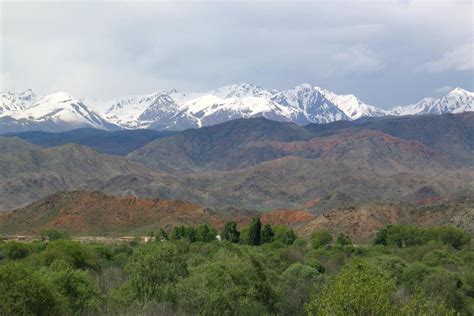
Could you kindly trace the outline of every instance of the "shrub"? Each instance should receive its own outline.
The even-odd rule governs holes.
[[[345,266],[339,274],[334,277],[320,293],[315,293],[312,300],[305,307],[308,314],[314,315],[387,315],[395,312],[394,307],[391,301],[391,296],[395,290],[395,282],[376,266],[364,260],[357,260]]]
[[[286,245],[290,245],[294,243],[296,239],[296,235],[292,229],[287,226],[283,226],[279,225],[278,226],[274,226],[274,235],[273,240],[276,241],[280,242]]]
[[[65,308],[65,302],[61,296],[49,282],[38,274],[33,272],[31,269],[22,264],[16,263],[11,263],[0,266],[0,315],[60,315],[64,314]]]
[[[182,277],[188,275],[187,265],[183,253],[183,249],[179,248],[176,244],[169,242],[164,243],[153,243],[138,250],[130,259],[130,261],[126,267],[126,271],[129,276],[129,280],[127,286],[133,298],[137,300],[142,306],[153,300],[161,300],[165,298],[169,290],[169,286],[173,285]]]
[[[51,266],[56,260],[64,261],[74,268],[85,269],[98,269],[98,257],[95,252],[93,252],[89,246],[72,241],[58,240],[59,241],[50,242],[45,251],[38,257],[41,263],[47,266]]]
[[[68,234],[65,232],[60,231],[53,229],[47,229],[40,232],[40,235],[43,240],[47,239],[47,240],[51,241],[63,239],[68,239],[70,238]]]
[[[3,248],[4,248],[4,252],[7,258],[13,260],[21,259],[26,257],[30,254],[31,250],[31,247],[27,244],[14,241],[5,244]]]
[[[329,244],[333,241],[333,238],[329,230],[325,229],[321,229],[321,230],[316,231],[312,234],[311,239],[311,243],[313,248],[316,249],[323,247]]]

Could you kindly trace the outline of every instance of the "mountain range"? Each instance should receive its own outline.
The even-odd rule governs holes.
[[[340,95],[325,89],[307,84],[302,84],[290,89],[281,91],[265,89],[254,84],[242,83],[227,86],[201,93],[187,93],[174,90],[157,92],[150,95],[123,97],[107,101],[85,98],[76,98],[65,92],[56,93],[39,98],[33,91],[27,90],[21,93],[6,92],[0,94],[0,133],[8,133],[37,130],[51,132],[65,131],[83,127],[107,130],[132,129],[181,130],[213,125],[240,118],[263,117],[272,120],[284,122],[291,122],[301,125],[313,123],[327,123],[337,121],[349,121],[369,117],[455,113],[474,111],[474,93],[462,89],[457,87],[441,98],[425,98],[418,103],[396,107],[389,111],[365,103],[353,95]]]
[[[234,207],[258,210],[282,208],[304,209],[317,213],[352,204],[377,201],[385,203],[420,203],[428,199],[442,199],[449,197],[474,195],[474,112],[454,114],[392,117],[388,116],[302,126],[289,122],[281,122],[260,118],[238,119],[210,126],[162,135],[151,135],[147,140],[140,137],[142,131],[128,130],[113,132],[77,130],[78,137],[74,138],[75,131],[59,133],[29,132],[10,134],[10,137],[0,137],[0,210],[14,209],[56,192],[75,190],[98,191],[115,196],[134,196],[140,198],[182,200],[218,210]],[[125,139],[122,151],[112,155],[99,152],[93,149],[120,147],[120,139]],[[35,140],[34,144],[26,140]]]

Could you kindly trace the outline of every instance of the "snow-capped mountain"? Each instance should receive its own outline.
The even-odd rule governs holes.
[[[272,101],[281,106],[290,109],[290,120],[298,124],[319,123],[326,123],[341,120],[349,120],[342,110],[329,100],[317,89],[309,84],[301,84],[292,89],[279,92],[272,96]]]
[[[5,112],[23,110],[27,108],[36,101],[36,96],[31,89],[26,90],[26,91],[19,93],[8,92],[4,93],[0,93],[0,115]]]
[[[91,127],[101,129],[116,129],[119,127],[105,119],[99,114],[89,108],[80,100],[73,97],[69,94],[64,92],[60,92],[46,96],[28,107],[15,109],[2,113],[0,117],[0,132],[7,132],[33,130],[60,131],[83,127]]]
[[[388,114],[388,112],[384,110],[371,105],[369,105],[363,102],[355,96],[351,94],[345,95],[338,95],[328,90],[318,87],[314,87],[316,89],[341,110],[343,111],[346,116],[353,120],[358,119],[362,117],[383,116]]]
[[[17,94],[10,92],[0,94],[0,133],[29,130],[59,131],[81,127],[90,127],[104,129],[126,128],[131,129],[142,128],[179,130],[212,125],[239,118],[262,117],[274,120],[292,122],[302,125],[310,123],[326,123],[341,120],[352,120],[364,117],[392,115],[436,114],[474,111],[474,93],[458,88],[440,98],[426,98],[415,104],[395,108],[390,112],[365,103],[353,95],[339,95],[325,89],[307,84],[302,84],[290,89],[281,91],[265,89],[254,84],[242,83],[227,86],[201,93],[188,93],[175,90],[158,92],[140,96],[122,97],[109,101],[102,101],[88,98],[78,99],[64,92],[57,93],[39,98],[30,90]]]
[[[390,113],[394,115],[414,115],[433,114],[454,113],[458,113],[474,111],[474,93],[460,88],[455,88],[445,96],[438,98],[432,98],[428,97],[423,99],[417,103],[404,106],[395,107]]]

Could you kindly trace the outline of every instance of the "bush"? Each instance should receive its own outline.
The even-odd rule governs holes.
[[[27,257],[30,253],[31,251],[31,247],[27,244],[14,241],[6,243],[3,247],[4,251],[4,252],[7,258],[11,260],[15,260],[20,259]]]
[[[39,259],[43,265],[50,266],[56,261],[64,261],[74,268],[83,269],[98,269],[98,257],[94,251],[92,251],[90,246],[84,245],[74,241],[58,240],[59,241],[50,242],[44,252],[40,254]]]
[[[329,230],[325,229],[321,229],[321,230],[316,231],[312,234],[311,239],[311,243],[313,248],[316,249],[323,247],[329,244],[333,241],[333,238]]]
[[[184,256],[184,251],[175,244],[170,242],[163,243],[153,243],[138,250],[130,259],[130,261],[126,267],[126,271],[129,276],[128,287],[133,299],[136,299],[143,307],[149,302],[155,300],[159,301],[164,299],[169,293],[171,287],[182,277],[188,275],[187,265]]]
[[[389,225],[376,233],[374,240],[374,245],[394,245],[400,247],[408,247],[426,244],[431,241],[438,241],[446,245],[459,249],[463,246],[469,244],[471,238],[469,234],[461,229],[453,227],[445,226],[425,228],[407,225]]]
[[[284,315],[300,315],[304,314],[304,303],[308,302],[311,294],[311,291],[316,283],[321,282],[322,277],[320,271],[312,266],[298,263],[294,263],[287,268],[281,275],[281,284],[279,288],[281,289],[280,313]]]
[[[29,268],[22,264],[16,263],[11,263],[0,266],[0,315],[63,315],[65,311],[65,301],[49,282],[39,274],[35,273]]]
[[[394,307],[391,301],[391,297],[395,290],[395,282],[376,266],[364,260],[357,260],[345,266],[339,274],[335,276],[321,292],[315,294],[312,300],[305,307],[308,314],[313,315],[385,315],[395,313]]]
[[[92,279],[88,271],[75,270],[64,262],[57,261],[48,269],[42,269],[41,274],[51,282],[62,296],[66,298],[68,307],[72,314],[81,314],[92,311],[97,309],[101,301],[99,291]]]
[[[179,307],[190,314],[213,315],[254,315],[274,313],[275,309],[275,294],[268,280],[261,262],[253,256],[229,244],[223,244],[218,251],[207,260],[193,269],[188,277],[180,281],[176,289],[176,298]]]
[[[283,226],[279,225],[273,227],[274,231],[274,233],[273,240],[279,242],[280,242],[286,245],[290,245],[294,243],[296,239],[296,235],[292,229],[287,226]]]
[[[66,232],[62,232],[54,229],[47,229],[40,232],[40,235],[43,240],[48,239],[46,240],[53,241],[63,239],[68,239],[70,238],[68,234]]]

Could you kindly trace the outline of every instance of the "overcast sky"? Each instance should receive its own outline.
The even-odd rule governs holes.
[[[17,3],[1,1],[1,39],[0,90],[20,92],[30,87],[39,94],[66,91],[76,96],[108,98],[124,95],[141,94],[174,88],[185,91],[203,91],[232,83],[251,82],[267,88],[286,89],[300,83],[310,83],[341,93],[353,93],[368,103],[385,108],[415,102],[425,96],[438,96],[457,86],[474,91],[473,67],[473,6],[471,1],[334,1],[293,2],[270,1],[266,2],[143,2]]]

